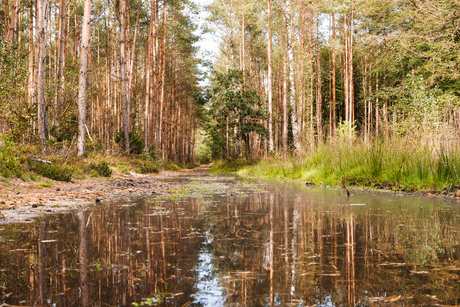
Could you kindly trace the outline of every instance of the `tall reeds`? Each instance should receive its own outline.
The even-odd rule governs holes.
[[[367,145],[363,138],[357,137],[350,139],[332,138],[325,143],[298,156],[292,156],[286,159],[275,156],[267,159],[238,172],[243,175],[250,175],[283,178],[301,179],[317,185],[340,185],[343,179],[347,185],[367,186],[371,187],[412,191],[429,189],[440,191],[452,186],[460,185],[460,144],[451,137],[449,142],[431,143],[422,135],[417,141],[394,136],[386,140],[376,138]],[[438,135],[437,140],[442,139]],[[424,138],[425,142],[420,142]]]

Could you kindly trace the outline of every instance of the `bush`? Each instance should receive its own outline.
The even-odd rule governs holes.
[[[36,161],[30,159],[29,164],[30,170],[44,177],[49,178],[53,180],[71,182],[73,175],[73,170],[69,167],[57,165],[50,165]]]
[[[8,138],[0,139],[0,169],[1,173],[4,177],[8,177],[12,174],[20,173],[21,168],[19,158],[19,153],[17,153],[14,145],[12,141]]]
[[[112,174],[112,169],[111,169],[106,161],[103,161],[96,164],[97,163],[91,163],[89,166],[89,168],[97,172],[99,176],[106,177],[110,177]]]
[[[147,160],[139,163],[139,166],[137,170],[135,170],[139,173],[143,174],[154,173],[158,173],[159,171],[158,165],[153,161]]]

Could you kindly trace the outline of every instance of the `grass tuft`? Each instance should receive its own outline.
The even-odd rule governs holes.
[[[414,146],[410,147],[403,141],[384,142],[376,141],[370,147],[360,141],[352,142],[330,142],[298,157],[290,157],[286,159],[279,157],[271,157],[240,170],[237,174],[251,176],[261,176],[275,178],[301,179],[317,185],[341,185],[342,178],[347,185],[361,186],[409,191],[429,189],[440,191],[451,185],[458,185],[460,181],[460,149],[445,149],[431,150],[426,146]]]
[[[46,164],[32,160],[29,160],[29,166],[30,170],[44,177],[49,178],[53,180],[69,182],[72,181],[73,171],[70,167],[53,164],[51,165]]]
[[[109,177],[113,174],[112,169],[111,169],[106,161],[102,161],[98,163],[91,163],[89,164],[89,168],[97,172],[99,176],[105,177]]]

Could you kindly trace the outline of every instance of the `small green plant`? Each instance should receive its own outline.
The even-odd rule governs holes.
[[[125,163],[121,163],[117,165],[117,169],[122,173],[127,174],[129,173],[129,169],[128,165],[124,164]]]
[[[157,166],[156,162],[149,160],[144,160],[146,161],[141,161],[139,164],[139,166],[136,171],[139,173],[143,174],[154,173],[158,173],[159,171],[158,164]]]
[[[19,158],[19,153],[18,153],[14,144],[9,137],[4,137],[3,139],[0,135],[0,172],[3,177],[8,178],[13,174],[17,172],[21,169]]]
[[[98,175],[104,177],[109,177],[112,175],[112,171],[107,162],[105,161],[101,161],[103,162],[95,163],[91,163],[89,166],[89,168],[97,172]]]
[[[71,182],[73,175],[73,170],[68,167],[54,164],[50,165],[41,162],[30,160],[29,165],[30,170],[40,175],[54,180],[60,181]]]
[[[44,183],[40,183],[39,186],[44,187],[52,187],[52,183],[50,182],[42,182]]]

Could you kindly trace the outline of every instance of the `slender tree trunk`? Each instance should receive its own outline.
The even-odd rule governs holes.
[[[293,15],[291,3],[292,2],[288,1],[286,3],[286,10],[288,14],[286,14],[286,19],[287,43],[287,47],[289,63],[289,75],[290,91],[289,96],[291,111],[291,122],[293,137],[294,148],[296,154],[300,154],[301,150],[300,133],[300,124],[298,120],[298,103],[296,100],[296,93],[295,80],[294,76],[295,72],[294,46],[294,38]]]
[[[35,78],[34,80],[35,72],[35,66],[36,62],[34,60],[34,43],[33,10],[33,6],[30,6],[29,16],[30,22],[29,27],[28,50],[28,97],[27,95],[28,107],[29,107],[33,104],[34,100],[35,92]],[[29,118],[29,127],[33,128],[33,124]],[[30,133],[31,137],[34,133]]]
[[[64,75],[65,59],[66,33],[67,32],[66,25],[66,13],[65,9],[66,5],[66,0],[60,0],[59,13],[59,40],[58,65],[57,80],[55,104],[55,116],[57,123],[59,122],[63,100],[65,88],[65,79]]]
[[[318,144],[321,144],[323,141],[323,135],[322,130],[323,132],[322,121],[322,94],[321,87],[322,83],[321,78],[321,66],[320,55],[319,32],[319,17],[318,15],[317,24],[317,46],[316,51],[317,63],[317,67],[316,71],[317,75],[317,83],[316,106],[316,112],[317,126],[317,130]]]
[[[129,137],[130,125],[130,121],[128,103],[127,99],[128,99],[127,77],[126,64],[126,49],[125,51],[126,43],[126,16],[127,12],[126,7],[126,0],[120,0],[119,7],[120,31],[120,62],[121,100],[122,124],[123,133],[124,137],[124,149],[126,153],[130,153],[130,142]]]
[[[158,138],[158,145],[160,149],[163,149],[163,113],[164,103],[165,89],[166,59],[166,32],[167,10],[167,4],[166,0],[164,0],[163,9],[163,39],[162,56],[161,65],[162,63],[161,72],[161,89],[160,93],[159,112],[159,117]],[[163,151],[163,159],[165,153]]]
[[[267,20],[268,24],[267,28],[268,34],[267,50],[268,54],[268,74],[267,78],[268,78],[267,82],[268,106],[269,115],[268,126],[268,134],[269,152],[272,152],[274,150],[273,129],[273,118],[272,95],[272,43],[271,20],[271,9],[270,0],[267,0]]]
[[[8,35],[8,39],[10,40],[9,45],[18,43],[18,30],[19,20],[20,4],[20,0],[13,0],[11,14],[11,19],[9,24]],[[5,7],[9,6],[6,2]]]
[[[128,97],[128,102],[129,104],[131,100],[132,84],[133,76],[135,52],[138,33],[139,17],[139,16],[141,9],[142,0],[139,0],[139,1],[136,18],[136,19],[133,42],[131,47],[130,66],[129,73],[128,92],[127,91]]]
[[[336,114],[336,56],[335,52],[336,46],[335,47],[336,42],[335,21],[335,14],[332,14],[332,124],[333,136],[336,136],[336,125],[337,121]]]
[[[39,34],[38,69],[37,77],[38,111],[38,135],[42,153],[45,154],[46,152],[45,141],[46,143],[46,133],[45,129],[46,125],[46,117],[45,112],[46,112],[45,89],[46,66],[47,44],[47,38],[48,10],[49,4],[48,0],[39,0],[37,4],[38,6]]]
[[[78,104],[78,126],[77,149],[77,156],[81,157],[86,154],[85,145],[86,117],[86,85],[87,77],[88,55],[88,50],[90,47],[90,39],[91,5],[91,0],[85,0],[83,21],[82,28],[82,36],[80,50],[80,64],[79,81]]]
[[[283,110],[283,128],[282,132],[283,152],[284,156],[287,156],[288,150],[288,104],[287,100],[288,96],[288,86],[287,59],[287,34],[289,33],[286,33],[287,27],[283,27],[283,37],[282,41],[283,53],[282,57],[283,65],[282,77],[283,79],[283,91],[282,89],[283,96],[282,100]],[[283,8],[281,2],[282,21],[286,24],[286,16]]]
[[[345,117],[345,121],[348,126],[348,122],[352,119],[349,116],[349,84],[348,79],[349,75],[348,70],[349,66],[348,65],[348,39],[347,20],[347,16],[345,12],[343,15],[343,20],[344,42],[344,50],[343,59],[344,89],[344,93]]]
[[[349,75],[348,80],[349,84],[348,89],[349,87],[349,107],[350,115],[349,128],[350,138],[352,135],[352,129],[354,125],[355,116],[354,107],[354,93],[353,70],[353,2],[352,4],[351,11],[349,21],[349,32],[348,41],[349,39],[348,48],[349,48],[348,55],[348,71]]]

